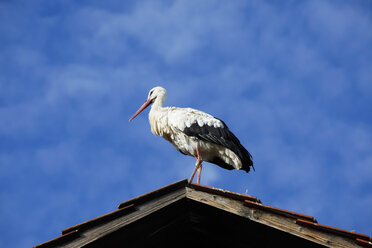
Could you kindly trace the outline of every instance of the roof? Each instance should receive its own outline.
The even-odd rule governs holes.
[[[249,243],[250,247],[270,247],[281,244],[286,245],[291,244],[300,247],[372,247],[372,239],[366,235],[320,224],[314,217],[281,209],[264,204],[255,197],[197,184],[191,184],[185,179],[121,203],[118,207],[118,210],[62,230],[62,235],[56,238],[36,246],[37,248],[54,247],[110,247],[118,244],[135,245],[140,248],[150,244],[154,247],[168,241],[182,240],[183,244],[199,242],[207,245],[216,244],[227,244],[233,247],[243,247]]]

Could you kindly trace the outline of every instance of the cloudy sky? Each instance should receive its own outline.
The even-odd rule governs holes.
[[[224,120],[253,156],[256,171],[248,174],[242,171],[227,171],[207,162],[203,168],[202,184],[256,196],[266,204],[314,216],[320,223],[372,235],[372,48],[372,3],[368,1],[219,1],[215,0],[143,1],[92,1],[2,0],[0,7],[0,247],[29,247],[59,236],[61,230],[114,210],[123,201],[190,176],[195,160],[180,153],[164,140],[151,134],[146,111],[129,124],[128,119],[146,99],[149,89],[160,84],[168,90],[166,105],[197,108]]]

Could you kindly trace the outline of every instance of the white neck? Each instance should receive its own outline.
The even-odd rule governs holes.
[[[160,121],[165,118],[167,118],[165,108],[163,108],[164,100],[165,102],[166,95],[158,95],[151,107],[151,109],[149,113],[149,118],[151,129],[151,130],[155,135],[159,135],[163,136],[164,130],[164,129],[161,124],[165,122]]]
[[[166,97],[166,95],[160,94],[162,95],[158,95],[155,100],[151,107],[151,111],[153,109],[156,109],[157,110],[162,108],[164,104]]]

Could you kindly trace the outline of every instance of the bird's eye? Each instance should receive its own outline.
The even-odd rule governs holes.
[[[150,96],[151,96],[153,92],[154,91],[150,91],[149,97]]]

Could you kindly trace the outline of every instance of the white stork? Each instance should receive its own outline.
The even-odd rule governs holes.
[[[168,94],[163,87],[156,87],[150,90],[147,100],[129,120],[132,120],[151,104],[153,104],[149,113],[149,120],[151,127],[151,131],[157,136],[159,135],[171,143],[177,150],[186,155],[194,156],[196,159],[196,164],[190,179],[190,184],[193,180],[196,170],[198,170],[198,174],[197,183],[200,184],[200,179],[202,166],[202,162],[205,161],[216,164],[223,168],[230,170],[234,169],[249,172],[251,166],[254,169],[251,155],[241,144],[237,137],[230,131],[225,123],[221,120],[201,111],[190,108],[162,107]]]

